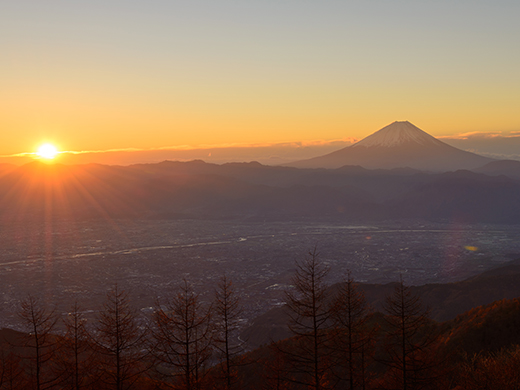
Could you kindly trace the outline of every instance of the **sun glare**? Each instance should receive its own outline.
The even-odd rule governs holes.
[[[54,145],[50,144],[44,144],[39,147],[37,152],[36,155],[44,159],[54,159],[58,154],[59,153],[57,149]]]

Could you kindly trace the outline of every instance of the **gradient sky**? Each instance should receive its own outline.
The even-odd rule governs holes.
[[[520,4],[519,0],[472,1],[380,0],[349,1],[267,0],[122,1],[18,0],[0,2],[0,156],[33,151],[42,141],[55,142],[61,150],[79,151],[133,148],[141,149],[226,144],[254,144],[362,138],[396,120],[408,120],[436,137],[472,132],[508,132],[520,130],[520,52],[518,48]]]

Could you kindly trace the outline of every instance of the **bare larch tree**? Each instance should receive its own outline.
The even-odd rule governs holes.
[[[224,274],[220,280],[215,291],[214,315],[215,333],[215,347],[218,351],[224,373],[226,389],[231,389],[236,376],[233,371],[238,364],[237,359],[238,355],[244,350],[238,340],[239,317],[241,313],[240,303],[234,287],[231,280]],[[237,338],[233,343],[232,337]]]
[[[386,377],[385,387],[391,389],[414,390],[435,388],[436,370],[437,363],[435,349],[437,339],[436,334],[430,327],[432,323],[429,317],[429,309],[423,307],[420,297],[412,292],[411,288],[405,285],[401,277],[400,281],[396,286],[392,295],[388,296],[384,304],[384,311],[386,315],[386,358],[381,361],[389,367]]]
[[[290,319],[288,325],[294,337],[289,347],[280,346],[285,354],[290,367],[287,379],[294,382],[312,389],[319,390],[327,388],[327,384],[330,380],[331,354],[329,339],[330,334],[331,318],[330,305],[327,298],[327,285],[325,279],[329,271],[328,267],[323,264],[316,249],[309,252],[307,258],[300,262],[296,262],[296,271],[292,281],[293,288],[286,291],[287,311]]]
[[[104,383],[106,387],[118,390],[126,390],[135,388],[141,374],[147,369],[146,361],[146,330],[139,326],[137,313],[130,305],[127,292],[120,290],[116,284],[107,294],[106,301],[98,316],[97,323],[92,339],[93,344],[98,352],[98,359],[101,359],[99,380]]]
[[[192,287],[185,279],[177,294],[162,305],[158,301],[154,319],[155,324],[154,335],[155,340],[154,355],[163,367],[163,374],[173,380],[175,387],[188,390],[203,389],[204,369],[212,354],[213,333],[210,312],[211,308],[202,304]]]
[[[21,302],[21,309],[19,316],[25,329],[27,334],[24,338],[24,347],[29,353],[25,360],[31,363],[30,367],[31,387],[37,390],[42,390],[51,388],[58,381],[52,368],[56,350],[56,337],[53,333],[57,320],[54,310],[47,309],[41,301],[33,296],[29,295],[26,299]]]
[[[76,301],[73,305],[70,312],[64,317],[63,322],[65,329],[65,333],[59,340],[59,354],[56,360],[58,370],[62,379],[60,383],[62,389],[67,390],[78,390],[89,387],[95,379],[96,375],[95,368],[95,360],[94,351],[90,342],[90,336],[87,331],[86,326],[86,321]]]
[[[368,316],[370,312],[363,291],[360,290],[352,277],[350,271],[348,271],[345,281],[341,284],[332,304],[332,309],[331,313],[334,326],[333,335],[331,342],[332,348],[335,354],[335,370],[342,385],[351,390],[356,388],[365,389],[367,384],[366,375],[367,358],[373,344],[374,336],[373,330],[369,329],[367,325]],[[343,382],[347,382],[347,387]]]

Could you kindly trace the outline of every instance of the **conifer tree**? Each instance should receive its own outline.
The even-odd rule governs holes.
[[[368,357],[371,353],[374,339],[374,331],[367,328],[367,320],[369,313],[369,309],[365,299],[364,293],[358,288],[351,275],[350,271],[348,271],[346,280],[341,284],[333,302],[331,314],[334,325],[333,336],[331,341],[331,345],[335,353],[336,371],[339,377],[340,383],[346,384],[346,388],[351,390],[356,388],[365,389],[367,376],[366,371],[367,361]]]
[[[101,359],[99,380],[105,384],[108,389],[125,390],[135,388],[140,376],[147,368],[145,363],[146,351],[146,332],[139,327],[137,313],[131,308],[127,292],[120,290],[116,284],[107,294],[106,301],[98,317],[95,332],[92,340],[98,354]]]
[[[384,307],[387,330],[386,337],[386,349],[387,357],[381,361],[389,367],[386,379],[386,388],[408,390],[413,390],[435,388],[436,367],[438,363],[436,359],[435,348],[437,338],[430,328],[429,310],[423,307],[420,297],[414,294],[410,288],[404,285],[402,278],[395,288],[393,294],[387,297]]]
[[[29,355],[24,358],[31,363],[30,367],[31,387],[37,390],[43,390],[51,388],[56,382],[58,378],[54,374],[52,367],[54,360],[56,349],[56,337],[53,333],[57,320],[57,317],[54,310],[47,309],[40,300],[31,295],[21,302],[21,309],[19,316],[27,334],[23,339],[23,347],[30,351]]]
[[[212,354],[213,335],[210,312],[210,307],[204,306],[190,284],[184,280],[177,294],[164,304],[158,302],[154,318],[155,326],[154,334],[155,342],[154,355],[163,367],[163,371],[168,370],[168,376],[175,380],[176,388],[188,390],[197,390],[203,388],[204,370],[205,366]]]
[[[232,341],[232,337],[237,337],[237,332],[239,325],[239,317],[241,313],[240,303],[234,287],[231,280],[224,274],[220,280],[215,291],[214,317],[215,329],[215,347],[219,352],[225,379],[226,389],[232,389],[236,375],[233,371],[237,364],[237,355],[243,351],[241,345]]]
[[[78,390],[86,388],[95,380],[95,358],[89,335],[85,326],[86,320],[82,315],[81,310],[76,302],[63,320],[65,328],[65,333],[59,340],[59,348],[60,352],[57,359],[57,367],[62,378],[60,384],[63,389]]]
[[[289,317],[289,328],[295,337],[291,343],[284,347],[280,346],[287,359],[289,368],[287,379],[291,381],[315,390],[327,389],[331,377],[331,352],[329,340],[331,323],[330,305],[327,301],[326,291],[327,285],[325,279],[329,270],[320,259],[316,248],[309,252],[307,258],[300,262],[296,262],[296,271],[292,281],[293,289],[286,291],[287,310]]]

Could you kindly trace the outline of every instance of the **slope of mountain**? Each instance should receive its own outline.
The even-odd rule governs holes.
[[[390,217],[408,217],[412,215],[418,218],[456,219],[462,221],[484,221],[499,220],[506,223],[516,223],[520,218],[520,181],[503,176],[494,177],[462,170],[430,176],[430,180],[417,185],[412,188],[405,194],[386,203],[387,210],[391,210]]]
[[[422,373],[432,369],[434,375],[428,376],[428,386],[416,388],[443,389],[501,389],[516,390],[520,388],[520,378],[518,369],[520,361],[520,334],[517,330],[520,326],[520,298],[498,300],[490,304],[476,307],[459,315],[456,319],[442,323],[432,321],[423,332],[418,332],[419,337],[435,335],[439,336],[436,350],[430,349],[432,357],[438,352],[436,364],[432,366],[423,365],[419,368]],[[252,389],[275,388],[274,381],[266,381],[265,371],[278,369],[282,372],[284,360],[295,348],[298,337],[287,333],[284,338],[275,343],[264,345],[248,353],[244,360],[250,362],[237,369],[237,376]],[[373,343],[375,347],[373,354],[363,355],[372,363],[367,364],[368,378],[373,379],[366,388],[380,388],[403,389],[401,384],[390,386],[380,386],[384,379],[388,377],[388,369],[378,363],[387,358],[388,345],[388,318],[380,313],[376,313],[368,318],[367,325],[375,327]],[[409,364],[409,373],[414,370],[414,366]],[[284,376],[272,376],[278,379]]]
[[[520,179],[520,161],[512,160],[501,160],[497,161],[493,161],[481,167],[471,170],[478,173],[482,173],[487,175],[491,175],[495,176],[502,175],[517,179]]]
[[[458,282],[443,284],[430,284],[411,287],[413,293],[420,296],[424,305],[431,309],[431,317],[436,321],[448,321],[465,312],[478,306],[490,304],[495,301],[506,299],[513,299],[520,296],[520,260],[515,260],[502,267],[490,270],[471,278]],[[252,325],[243,331],[241,337],[255,347],[288,337],[291,335],[287,326],[289,316],[283,307],[272,309],[255,319]],[[360,289],[365,293],[366,300],[374,310],[381,311],[386,297],[392,294],[396,283],[387,284],[359,284]],[[332,297],[338,285],[332,285],[329,293]]]
[[[492,161],[491,159],[458,149],[436,139],[407,121],[396,121],[358,142],[350,146],[323,156],[291,163],[285,166],[301,168],[337,168],[347,165],[359,165],[365,168],[382,168],[387,169],[405,167],[436,172],[475,168]]]
[[[520,298],[498,300],[486,305],[475,307],[461,314],[454,319],[444,324],[444,339],[448,350],[462,352],[466,353],[470,356],[477,353],[488,352],[496,352],[504,348],[520,344],[520,332],[518,332],[520,325]]]
[[[345,218],[362,218],[377,212],[368,192],[344,182],[333,186],[325,184],[302,185],[298,178],[303,172],[285,167],[284,171],[295,171],[292,185],[282,187],[256,184],[264,180],[278,182],[277,171],[265,166],[267,173],[258,173],[258,180],[246,180],[249,171],[253,177],[255,172],[263,169],[256,166],[225,167],[195,163],[164,164],[146,167],[146,171],[134,168],[96,165],[72,166],[30,163],[0,178],[0,214],[13,218],[33,218],[40,219],[47,215],[76,218],[134,217],[171,218],[235,218],[252,217],[286,219],[314,216],[328,218],[340,215]],[[236,169],[241,173],[233,173]]]
[[[2,163],[4,164],[0,164],[0,177],[6,174],[7,174],[17,168],[18,167],[12,164],[8,164]]]

